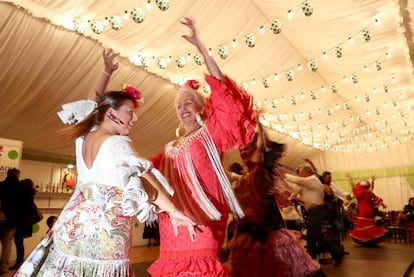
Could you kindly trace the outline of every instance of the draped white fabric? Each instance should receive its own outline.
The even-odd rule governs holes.
[[[200,28],[200,33],[222,70],[242,85],[254,96],[264,125],[271,139],[288,144],[289,151],[285,162],[294,167],[306,156],[313,158],[320,165],[333,171],[413,164],[413,64],[414,2],[403,0],[342,1],[312,0],[313,13],[308,17],[301,13],[301,1],[261,0],[246,1],[242,0],[170,0],[168,10],[161,11],[153,0],[150,11],[145,8],[147,1],[76,1],[60,0],[0,1],[0,97],[2,105],[0,112],[0,137],[24,141],[24,152],[59,157],[73,157],[74,151],[73,142],[62,141],[55,132],[62,125],[56,114],[62,104],[83,98],[103,67],[101,57],[102,47],[111,47],[120,52],[121,68],[112,78],[108,88],[117,90],[123,82],[137,86],[144,93],[144,103],[138,112],[139,120],[134,129],[132,137],[142,155],[151,156],[162,150],[165,143],[173,138],[178,124],[174,108],[175,85],[179,80],[191,78],[202,79],[207,68],[194,62],[195,48],[180,37],[189,31],[178,22],[186,15],[195,18]],[[143,23],[135,23],[131,18],[122,22],[122,28],[116,31],[107,26],[101,34],[93,33],[89,23],[84,34],[79,34],[62,26],[66,19],[101,21],[114,15],[121,16],[139,5],[146,13]],[[281,33],[273,34],[269,27],[273,19],[279,19],[282,29]],[[146,67],[134,65],[129,58],[139,53],[141,61],[150,63]],[[228,58],[223,59],[218,56],[218,47],[224,44],[229,48]],[[257,44],[249,48],[244,41],[247,34],[254,35]],[[185,57],[186,65],[181,69],[174,60],[179,56]],[[307,63],[314,59],[318,65],[317,71],[310,71]],[[170,57],[171,61],[162,70],[158,62]],[[362,40],[360,32],[365,30],[370,35],[369,41]],[[288,82],[286,74],[291,69],[294,79]],[[287,17],[290,9],[295,15],[291,18]],[[239,44],[235,49],[232,45],[234,40]],[[265,34],[259,33],[262,25]],[[326,51],[327,59],[322,56]]]

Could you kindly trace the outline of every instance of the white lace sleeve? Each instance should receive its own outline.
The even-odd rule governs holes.
[[[157,169],[153,168],[151,162],[139,156],[132,148],[130,138],[119,136],[119,143],[113,148],[120,160],[119,163],[119,170],[121,182],[124,187],[123,197],[125,202],[121,205],[126,216],[136,216],[140,222],[147,221],[151,222],[156,220],[156,213],[158,213],[162,210],[157,209],[149,200],[148,195],[144,189],[141,179],[142,175],[150,171],[171,196],[173,194],[173,190],[166,179],[164,177]]]
[[[75,124],[81,121],[85,118],[97,107],[97,103],[95,101],[89,100],[80,100],[78,101],[69,103],[62,105],[62,110],[57,113],[60,118],[64,124]]]

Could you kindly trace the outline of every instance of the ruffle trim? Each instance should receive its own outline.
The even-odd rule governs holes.
[[[207,75],[206,80],[211,87],[212,93],[205,106],[207,118],[208,118],[207,125],[210,126],[214,126],[214,128],[209,128],[210,131],[217,130],[224,138],[221,139],[221,151],[225,151],[239,147],[243,147],[252,141],[255,135],[255,129],[257,122],[257,118],[253,106],[253,98],[239,87],[235,82],[226,76],[224,82],[217,79],[212,76]]]
[[[305,248],[299,239],[297,232],[285,229],[269,232],[269,234],[266,241],[260,242],[248,234],[239,234],[230,242],[232,270],[234,276],[242,277],[247,276],[271,276],[296,277],[313,276],[320,268],[320,264],[311,257],[307,252]]]
[[[88,276],[111,277],[115,276],[120,277],[134,276],[131,273],[129,259],[119,260],[95,260],[84,258],[70,256],[62,252],[55,248],[52,248],[49,254],[51,256],[45,264],[45,268],[42,268],[39,273],[44,274],[52,271],[54,276]]]
[[[202,257],[192,256],[194,257],[189,257],[170,259],[169,258],[163,259],[160,258],[149,267],[148,270],[152,277],[160,277],[183,276],[189,276],[196,277],[196,276],[227,277],[231,276],[230,271],[227,267],[220,262],[218,258],[214,257]]]

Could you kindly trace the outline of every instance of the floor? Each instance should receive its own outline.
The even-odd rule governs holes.
[[[338,267],[334,267],[332,262],[326,264],[322,264],[323,271],[330,277],[414,277],[414,272],[404,275],[411,263],[414,263],[414,244],[399,243],[391,242],[383,242],[376,248],[369,248],[358,245],[348,238],[344,241],[345,249],[351,253],[346,257],[343,263]],[[159,254],[159,247],[151,247],[141,246],[132,248],[131,255],[131,259],[134,263],[135,274],[137,277],[148,276],[146,269]],[[8,277],[13,275],[11,271],[7,274],[1,275],[1,277]]]

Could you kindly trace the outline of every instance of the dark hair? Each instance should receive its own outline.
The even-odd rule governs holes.
[[[322,173],[322,177],[324,178],[328,175],[331,175],[331,172],[327,171],[325,171]]]
[[[61,130],[61,134],[64,138],[68,139],[72,139],[87,134],[95,125],[99,125],[103,120],[106,112],[109,108],[113,108],[114,110],[118,110],[127,100],[131,100],[136,106],[136,99],[131,95],[123,91],[108,91],[103,94],[97,101],[97,108],[94,109],[92,113],[83,120],[75,125],[70,126],[65,128]]]
[[[8,169],[7,173],[7,177],[17,177],[18,179],[20,172],[20,170],[16,168],[10,168],[12,169]]]
[[[231,164],[229,168],[230,171],[236,173],[240,175],[242,175],[243,168],[241,164],[236,162],[235,162]]]
[[[53,216],[49,216],[46,221],[47,226],[50,228],[51,228],[54,222],[57,218],[56,216],[52,215]]]
[[[22,180],[21,179],[21,184],[32,187],[34,186],[34,183],[31,179],[27,178]]]

